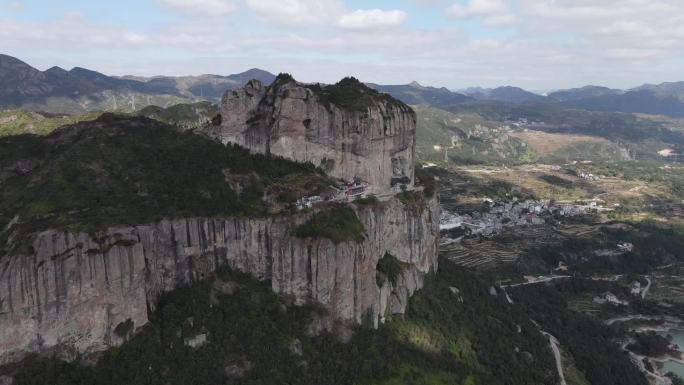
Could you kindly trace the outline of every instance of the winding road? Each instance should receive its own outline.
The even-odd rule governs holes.
[[[641,293],[642,300],[643,299],[646,297],[646,296],[651,287],[652,283],[651,279],[650,279],[647,277],[645,277],[648,283],[646,287],[645,287]]]
[[[558,373],[560,380],[560,385],[567,385],[563,370],[561,353],[559,348],[560,344],[558,340],[552,335],[546,332],[542,331],[540,332],[549,339],[550,345],[554,355],[556,361],[556,365]]]
[[[681,319],[677,318],[678,317],[655,315],[647,315],[637,314],[639,315],[634,315],[618,317],[606,320],[604,323],[609,326],[615,323],[620,322],[627,322],[632,320],[649,321],[653,320],[656,321],[663,321],[677,323],[681,322]]]

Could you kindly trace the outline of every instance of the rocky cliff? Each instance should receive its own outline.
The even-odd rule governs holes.
[[[324,320],[312,323],[312,332],[368,321],[378,324],[387,314],[404,312],[409,295],[421,286],[425,275],[437,268],[437,255],[439,208],[437,198],[406,206],[396,199],[373,205],[355,205],[354,209],[366,230],[364,241],[335,244],[325,239],[304,239],[293,236],[294,229],[310,217],[310,213],[259,219],[217,219],[199,218],[167,220],[151,225],[111,228],[97,238],[84,233],[46,231],[36,235],[30,255],[5,255],[0,261],[0,362],[14,361],[31,352],[55,352],[66,358],[103,350],[123,342],[117,327],[130,319],[136,328],[148,323],[148,311],[153,308],[162,293],[211,275],[218,267],[227,266],[269,282],[275,292],[290,296],[297,304],[318,303],[326,310]],[[387,252],[406,264],[393,285],[387,279],[379,288],[376,279],[376,263]]]
[[[280,75],[271,86],[266,87],[257,81],[250,82],[243,89],[227,92],[222,99],[221,109],[223,120],[220,128],[211,133],[225,143],[232,142],[248,148],[253,152],[276,155],[302,162],[310,162],[325,169],[329,175],[349,181],[359,178],[370,184],[371,191],[378,193],[386,191],[396,184],[412,185],[414,180],[414,159],[416,116],[410,107],[386,95],[369,88],[353,78],[345,79],[335,85],[324,86],[300,84],[287,75]]]

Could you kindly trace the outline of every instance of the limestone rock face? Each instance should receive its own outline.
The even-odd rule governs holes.
[[[411,108],[385,95],[379,94],[360,83],[351,85],[356,88],[357,95],[347,96],[347,106],[325,92],[327,87],[307,85],[291,80],[277,80],[271,86],[265,87],[257,81],[251,81],[244,89],[227,92],[222,99],[221,110],[223,118],[221,128],[210,133],[225,143],[236,143],[257,153],[271,154],[302,162],[310,162],[325,169],[329,175],[349,181],[359,178],[369,183],[371,192],[379,193],[389,190],[393,184],[400,183],[412,187],[414,179],[414,164],[416,116]],[[365,102],[359,103],[355,98],[360,94]]]
[[[148,310],[153,310],[161,294],[184,284],[189,284],[208,277],[221,266],[227,266],[270,282],[274,291],[294,298],[296,304],[317,303],[324,307],[335,322],[354,324],[371,321],[376,325],[389,313],[402,313],[411,294],[422,286],[425,275],[437,267],[439,227],[439,204],[435,198],[418,205],[404,205],[395,198],[375,206],[354,206],[366,230],[365,241],[335,244],[325,239],[303,239],[292,236],[295,227],[310,218],[310,213],[259,219],[240,218],[228,219],[193,218],[162,221],[152,225],[112,228],[96,239],[85,233],[46,231],[38,234],[33,243],[33,255],[10,255],[0,258],[0,363],[18,360],[28,353],[55,352],[68,359],[80,354],[100,351],[124,342],[114,329],[130,319],[136,329],[148,322]],[[378,288],[376,281],[376,263],[387,251],[409,265],[393,285],[386,283]]]

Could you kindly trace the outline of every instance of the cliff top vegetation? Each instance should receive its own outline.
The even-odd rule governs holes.
[[[369,87],[354,77],[345,77],[336,84],[324,85],[318,83],[303,85],[311,90],[318,96],[320,101],[329,108],[331,104],[347,110],[364,112],[380,103],[384,103],[408,111],[412,111],[410,107],[404,103],[388,94],[380,92]],[[289,74],[281,72],[270,87],[277,87],[287,83],[297,81]]]
[[[337,83],[333,85],[320,86],[319,84],[306,86],[317,94],[322,103],[328,105],[333,104],[343,109],[364,112],[380,103],[385,103],[403,110],[412,111],[409,106],[387,94],[379,92],[367,86],[354,77],[345,77]]]
[[[189,132],[181,132],[168,125],[146,118],[106,114],[97,119],[62,128],[45,137],[30,135],[12,136],[0,139],[0,231],[1,245],[12,232],[26,234],[49,228],[92,231],[113,225],[129,225],[153,222],[163,218],[195,216],[260,216],[269,213],[264,198],[270,196],[298,198],[288,190],[297,189],[293,184],[301,184],[303,189],[312,189],[329,184],[323,172],[309,164],[302,164],[278,158],[249,154],[247,150],[235,146],[223,144]],[[275,191],[286,187],[288,194]],[[14,227],[6,229],[11,221]]]

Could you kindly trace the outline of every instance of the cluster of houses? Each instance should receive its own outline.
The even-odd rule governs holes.
[[[614,249],[603,249],[594,251],[594,255],[601,257],[610,257],[619,256],[629,252],[633,251],[634,247],[632,243],[626,242],[619,242]]]
[[[606,292],[599,296],[597,296],[592,300],[596,303],[601,304],[607,304],[605,303],[611,304],[617,306],[621,305],[624,306],[629,305],[628,301],[621,300],[614,294],[610,292]]]
[[[518,128],[523,128],[525,132],[529,128],[542,127],[546,125],[546,123],[541,121],[531,121],[526,118],[520,118],[516,120],[506,120],[504,123],[509,126],[512,126]]]
[[[593,302],[600,304],[604,304],[608,303],[616,306],[623,305],[629,305],[629,301],[620,299],[614,294],[610,292],[605,292],[598,296],[594,297]],[[629,286],[630,291],[630,295],[634,297],[645,297],[645,291],[648,291],[649,286],[643,287],[639,281],[633,281]]]
[[[491,202],[489,212],[475,212],[468,214],[462,214],[454,213],[443,210],[440,219],[440,230],[447,230],[457,228],[469,228],[471,234],[479,234],[487,236],[498,233],[505,227],[533,225],[540,225],[546,223],[546,217],[557,215],[568,217],[583,215],[593,210],[597,210],[599,206],[594,202],[582,204],[555,203],[532,200],[519,201],[515,200],[508,202]]]

